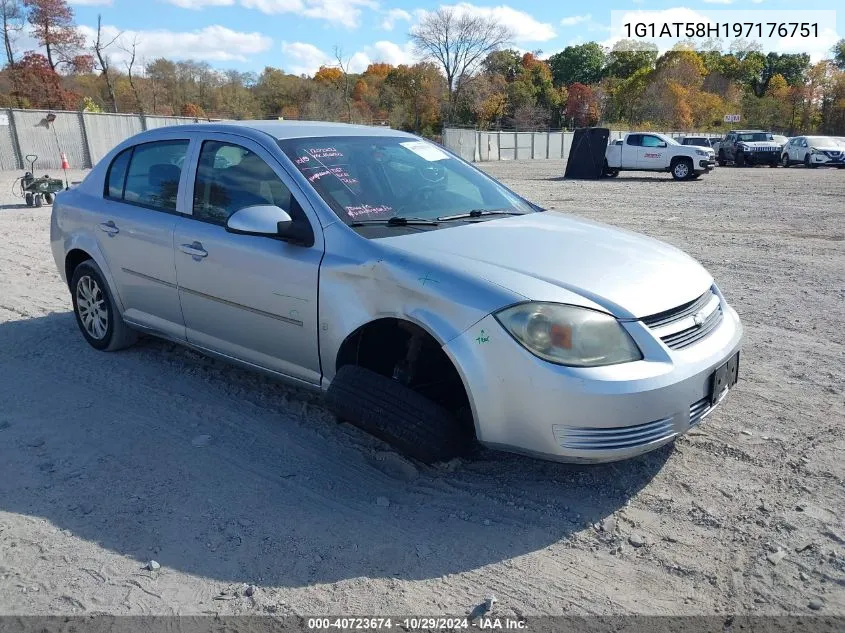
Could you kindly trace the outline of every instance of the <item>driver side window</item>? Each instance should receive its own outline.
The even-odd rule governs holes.
[[[662,147],[663,141],[656,136],[648,135],[644,135],[642,139],[642,147]]]
[[[198,162],[193,199],[193,218],[216,224],[224,225],[231,214],[245,207],[259,205],[274,205],[288,212],[295,221],[303,216],[289,190],[267,163],[255,153],[239,145],[215,141],[204,141]]]

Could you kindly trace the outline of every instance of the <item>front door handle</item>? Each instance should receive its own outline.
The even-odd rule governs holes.
[[[192,244],[181,244],[179,248],[184,253],[191,255],[193,258],[198,259],[206,257],[208,253],[203,247],[201,243],[195,240]]]
[[[116,234],[120,231],[112,220],[99,224],[99,229],[107,233],[111,236]]]

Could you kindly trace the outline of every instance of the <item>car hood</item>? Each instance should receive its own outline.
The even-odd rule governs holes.
[[[379,239],[383,243],[415,256],[452,267],[462,272],[477,275],[528,299],[543,301],[556,301],[568,298],[574,293],[620,318],[640,318],[670,309],[695,299],[705,292],[713,282],[712,277],[698,262],[675,247],[646,236],[552,210]]]

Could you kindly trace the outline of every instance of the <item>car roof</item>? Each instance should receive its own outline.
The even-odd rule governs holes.
[[[223,120],[225,121],[204,122],[165,127],[156,129],[207,132],[234,132],[241,131],[245,128],[261,132],[279,140],[297,138],[343,136],[398,136],[410,138],[418,138],[411,134],[384,126],[377,126],[319,121],[253,120]]]

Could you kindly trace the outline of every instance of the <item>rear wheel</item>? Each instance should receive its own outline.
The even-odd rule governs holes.
[[[727,160],[725,158],[723,150],[719,150],[718,155],[717,161],[720,166],[724,166],[727,164]]]
[[[25,201],[26,205],[30,207],[33,206],[34,202],[34,198],[32,193],[28,191],[25,195]]]
[[[735,159],[735,163],[737,167],[742,167],[746,166],[746,158],[743,152],[737,152]]]
[[[388,443],[401,452],[424,463],[442,462],[467,454],[472,445],[472,432],[456,415],[426,397],[393,379],[358,365],[344,365],[339,369],[326,394],[327,407],[339,418]]]
[[[34,206],[37,207],[41,207],[42,205],[42,196],[40,193],[36,193],[33,197]]]
[[[130,346],[137,340],[137,334],[127,326],[120,315],[109,289],[99,268],[93,260],[89,259],[79,264],[75,269],[72,276],[70,286],[73,308],[78,326],[87,342],[98,351],[113,351]]]
[[[786,153],[784,153],[781,160],[781,163],[783,167],[788,168],[790,165],[789,155]]]
[[[619,169],[611,169],[606,159],[604,162],[604,175],[611,178],[615,177],[619,175]]]

